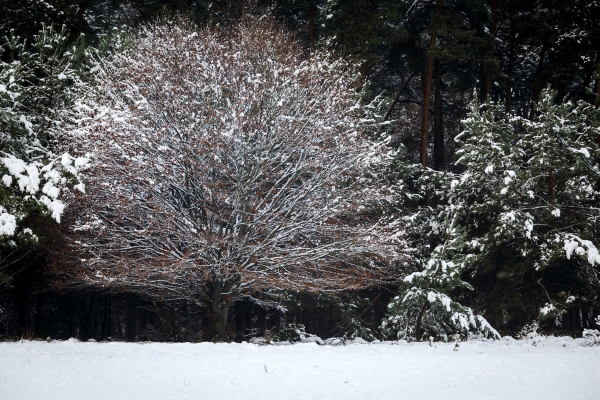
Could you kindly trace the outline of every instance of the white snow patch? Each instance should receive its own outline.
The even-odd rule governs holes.
[[[589,150],[586,148],[581,148],[579,149],[571,149],[572,151],[583,154],[586,158],[589,158],[590,156]]]
[[[600,255],[598,250],[594,244],[590,241],[582,239],[575,235],[569,234],[564,241],[564,245],[563,249],[565,250],[567,259],[569,260],[574,251],[578,255],[583,255],[587,254],[588,261],[591,265],[600,264]]]
[[[2,211],[0,214],[0,235],[9,235],[9,236],[13,235],[16,229],[17,225],[15,216],[11,214]]]
[[[6,187],[10,187],[12,183],[12,177],[9,175],[3,175],[2,180],[4,184]]]
[[[29,121],[27,119],[24,115],[21,115],[19,119],[20,122],[22,122],[25,128],[28,132],[29,134],[33,134],[32,125],[33,124]]]

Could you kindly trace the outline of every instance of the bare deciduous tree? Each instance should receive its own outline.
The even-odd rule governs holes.
[[[269,289],[328,290],[356,289],[395,280],[389,261],[397,248],[373,212],[395,194],[377,183],[377,177],[391,161],[384,144],[375,144],[363,133],[370,122],[368,109],[358,103],[356,80],[337,63],[317,54],[306,61],[290,35],[266,23],[251,22],[221,33],[205,29],[198,31],[182,22],[148,26],[132,38],[128,49],[98,64],[98,86],[82,99],[81,129],[94,155],[94,167],[90,170],[87,199],[77,216],[75,246],[82,259],[75,273],[79,281],[127,288],[169,299],[183,298],[210,307],[216,339],[225,341],[228,307],[241,296]]]

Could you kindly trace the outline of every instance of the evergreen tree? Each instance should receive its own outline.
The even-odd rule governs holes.
[[[57,32],[51,27],[45,27],[35,36],[31,45],[14,35],[7,39],[5,46],[11,56],[12,62],[0,62],[0,174],[2,178],[2,187],[0,191],[0,267],[11,263],[11,257],[21,255],[38,242],[38,237],[42,234],[38,217],[49,217],[59,223],[65,207],[65,198],[73,186],[83,191],[83,186],[78,177],[79,171],[89,162],[87,157],[73,157],[68,138],[63,135],[62,128],[72,106],[72,94],[81,81],[74,67],[79,51],[76,47],[67,47],[67,37],[64,31]]]
[[[325,3],[321,11],[322,24],[324,28],[326,44],[347,59],[362,64],[362,71],[365,76],[369,73],[370,68],[376,59],[376,54],[372,51],[375,47],[379,38],[377,34],[377,8],[372,4],[363,0],[353,0],[349,1],[333,0]]]
[[[422,206],[410,219],[423,244],[445,243],[448,239],[448,231],[438,228],[446,221],[456,217],[458,225],[465,227],[465,245],[461,251],[462,256],[470,258],[470,267],[461,272],[480,292],[474,296],[474,306],[497,323],[506,325],[516,318],[510,330],[515,330],[534,317],[556,316],[565,310],[576,306],[597,307],[598,266],[600,259],[593,241],[597,237],[599,173],[598,166],[598,111],[586,102],[555,104],[550,90],[541,94],[536,118],[532,121],[518,117],[505,117],[502,106],[489,103],[482,106],[475,102],[467,119],[463,120],[464,130],[456,139],[458,146],[456,163],[463,171],[459,173],[426,173],[418,182],[437,203],[436,207]]]
[[[441,230],[446,239],[443,243],[435,247],[428,259],[424,261],[421,268],[405,277],[398,296],[388,306],[389,313],[387,318],[383,320],[381,327],[383,333],[387,336],[394,334],[400,338],[406,338],[415,337],[419,342],[424,335],[432,338],[441,337],[447,340],[449,335],[458,333],[465,337],[471,332],[499,338],[499,334],[492,328],[482,316],[474,314],[470,307],[465,307],[451,298],[452,293],[459,288],[472,289],[471,285],[461,279],[461,275],[469,263],[473,261],[474,255],[469,253],[464,254],[464,249],[468,247],[465,241],[466,235],[461,227],[457,226],[457,215],[446,221]]]

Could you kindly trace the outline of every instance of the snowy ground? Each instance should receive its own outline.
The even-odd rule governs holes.
[[[310,343],[282,346],[259,346],[252,344],[81,343],[77,341],[0,343],[0,399],[239,399],[524,399],[600,399],[600,346],[582,347],[580,341],[562,338],[538,338],[519,342],[509,339],[492,342],[463,342],[457,351],[453,351],[453,344],[400,343],[356,344],[341,346],[320,346]]]

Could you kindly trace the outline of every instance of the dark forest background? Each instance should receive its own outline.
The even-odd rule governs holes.
[[[349,62],[358,64],[366,85],[366,99],[382,94],[391,100],[385,119],[400,121],[394,128],[392,145],[406,147],[406,162],[422,163],[421,139],[422,115],[426,114],[430,157],[424,162],[435,170],[453,169],[454,137],[458,134],[473,96],[503,104],[507,113],[532,119],[540,92],[548,86],[555,91],[555,102],[582,100],[600,106],[600,6],[591,0],[434,0],[430,1],[352,0],[248,0],[228,1],[80,0],[16,1],[0,0],[0,38],[33,38],[44,24],[65,27],[71,42],[83,46],[97,46],[112,29],[127,30],[166,14],[183,15],[201,26],[226,26],[249,16],[269,13],[292,32],[307,50],[326,47]],[[185,302],[162,302],[136,294],[104,288],[68,288],[57,281],[53,273],[60,246],[56,224],[39,219],[45,233],[37,247],[11,256],[10,282],[0,287],[0,339],[32,338],[117,340],[196,341],[210,339],[210,320],[202,309]],[[290,293],[286,301],[276,304],[251,297],[235,304],[230,319],[230,339],[245,340],[252,336],[285,335],[286,327],[303,325],[306,332],[325,337],[352,335],[369,339],[380,338],[379,326],[391,299],[398,294],[396,287],[377,287],[366,291],[337,294]],[[502,334],[515,335],[536,317],[543,297],[537,276],[522,275],[518,278],[502,279],[507,269],[518,268],[509,255],[499,252],[482,274],[470,282],[476,290],[462,298],[464,303],[487,310],[484,316]],[[599,311],[597,307],[598,285],[591,281],[585,283],[568,268],[559,266],[548,272],[549,288],[553,293],[574,293],[584,286],[589,300],[572,304],[557,323],[546,325],[546,331],[576,336],[591,326]],[[10,61],[10,50],[2,54],[4,61]]]

